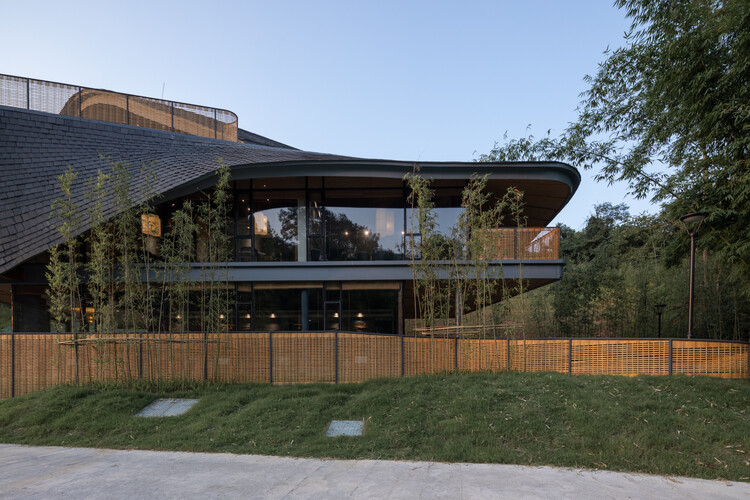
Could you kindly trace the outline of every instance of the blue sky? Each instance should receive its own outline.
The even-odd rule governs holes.
[[[534,135],[561,131],[574,117],[580,94],[586,87],[583,76],[594,73],[605,49],[620,46],[628,23],[623,13],[604,1],[490,1],[439,2],[417,1],[320,1],[168,2],[3,2],[4,23],[0,38],[0,72],[155,97],[168,99],[229,109],[238,114],[241,127],[302,149],[363,157],[431,161],[469,161],[486,152],[508,132],[509,137],[525,136],[528,125]],[[592,172],[582,172],[584,179],[574,199],[555,220],[580,229],[597,202],[628,203],[633,214],[657,209],[645,201],[627,197],[626,186],[595,183]]]

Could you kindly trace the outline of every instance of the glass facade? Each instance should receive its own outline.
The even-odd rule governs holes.
[[[406,200],[407,187],[401,179],[294,177],[295,178],[258,179],[235,182],[235,253],[237,262],[344,261],[377,261],[410,259],[409,250],[414,234],[419,231]],[[435,198],[438,227],[441,234],[449,238],[461,212],[460,195],[463,185],[459,185],[436,181]]]
[[[352,283],[329,282],[271,283],[243,283],[237,283],[236,329],[240,331],[330,331],[334,330],[386,333],[398,333],[400,329],[400,284],[396,282]]]

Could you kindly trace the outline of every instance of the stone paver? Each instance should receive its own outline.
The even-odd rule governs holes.
[[[0,445],[0,498],[56,498],[60,497],[129,499],[134,498],[341,498],[433,499],[552,498],[596,499],[609,498],[658,498],[662,499],[735,498],[750,499],[750,484],[744,483],[547,467],[528,467],[507,465],[361,460],[323,460],[244,455],[74,448]]]

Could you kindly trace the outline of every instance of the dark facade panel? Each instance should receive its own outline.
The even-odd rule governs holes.
[[[231,282],[243,282],[247,281],[260,282],[337,281],[409,281],[413,279],[413,273],[409,261],[388,261],[384,262],[289,262],[229,264],[225,267],[213,270],[216,280],[223,280],[226,272],[226,279]],[[564,261],[560,260],[546,261],[527,261],[510,260],[489,264],[494,277],[515,280],[522,278],[526,280],[557,280],[561,278]],[[202,281],[207,275],[207,270],[198,264],[191,265],[189,279],[193,281]],[[449,279],[450,275],[448,271],[443,271],[440,279]]]

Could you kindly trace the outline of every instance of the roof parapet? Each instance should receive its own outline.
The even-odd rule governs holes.
[[[227,110],[133,95],[118,92],[0,74],[0,105],[127,125],[237,142],[238,138],[238,118],[236,114]]]

